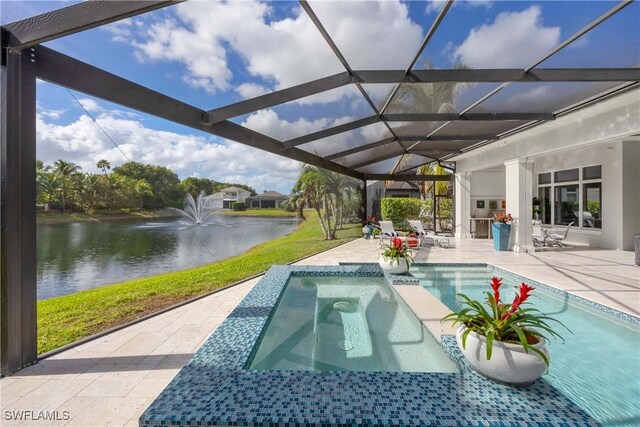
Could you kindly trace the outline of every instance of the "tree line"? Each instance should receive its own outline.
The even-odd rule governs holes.
[[[191,177],[181,180],[176,173],[166,167],[136,162],[128,162],[113,168],[107,160],[101,159],[95,165],[102,173],[85,173],[79,165],[65,160],[57,160],[51,165],[46,165],[38,159],[36,163],[37,185],[37,203],[47,212],[54,208],[65,213],[69,211],[79,211],[91,213],[97,210],[149,210],[167,207],[183,208],[183,198],[189,193],[196,197],[202,190],[211,195],[229,186],[238,186],[256,194],[254,189],[244,184],[232,184],[220,182],[206,178]]]

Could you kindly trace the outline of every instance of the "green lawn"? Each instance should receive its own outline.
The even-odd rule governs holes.
[[[285,211],[281,209],[248,209],[244,211],[239,211],[225,210],[217,212],[223,215],[228,216],[246,216],[269,217],[279,217],[296,218],[296,212],[291,212]]]
[[[285,264],[342,244],[359,236],[361,228],[360,224],[350,224],[338,232],[338,240],[328,241],[324,240],[316,213],[312,211],[305,211],[307,221],[301,223],[295,231],[289,235],[261,244],[240,255],[205,266],[124,282],[38,302],[38,350],[41,354],[72,342],[133,320],[153,312],[266,271],[274,264]]]

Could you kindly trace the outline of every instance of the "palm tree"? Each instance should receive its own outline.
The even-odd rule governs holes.
[[[62,160],[57,160],[59,161],[54,162],[54,171],[58,176],[61,182],[60,187],[62,195],[62,209],[63,213],[66,213],[66,199],[69,188],[71,184],[71,177],[79,173],[81,169],[79,166],[73,163]]]
[[[96,201],[100,192],[101,182],[100,176],[93,174],[86,173],[82,182],[82,200],[85,204],[85,212],[90,213],[93,209],[95,207]]]
[[[350,198],[357,194],[358,181],[350,177],[334,172],[308,165],[303,165],[297,181],[292,190],[292,195],[298,206],[298,217],[302,215],[302,210],[306,204],[314,207],[320,220],[320,224],[326,240],[336,239],[336,230],[341,226],[345,212],[345,208],[348,204]]]
[[[45,212],[49,212],[50,208],[50,204],[55,200],[58,193],[60,189],[60,179],[56,174],[52,173],[42,172],[37,173],[37,184],[41,192],[40,195],[44,203],[44,208]]]
[[[109,171],[111,168],[110,164],[107,160],[103,159],[102,159],[98,161],[96,165],[97,168],[102,170],[104,174],[106,174],[108,169]]]
[[[143,209],[144,203],[144,197],[149,196],[153,194],[153,190],[150,184],[144,179],[139,179],[141,180],[136,180],[135,184],[133,187],[133,192],[139,201],[139,209]]]

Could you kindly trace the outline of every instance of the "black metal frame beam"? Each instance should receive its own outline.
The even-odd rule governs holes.
[[[374,158],[370,159],[366,161],[351,165],[349,167],[356,170],[363,167],[383,161],[390,159],[394,157],[403,155],[406,151],[402,149],[403,150],[398,150],[398,152],[388,154]]]
[[[537,120],[555,120],[555,116],[553,113],[539,112],[529,112],[525,113],[469,113],[465,114],[451,113],[389,113],[382,116],[383,120],[391,122],[404,122],[427,121],[435,122],[450,121],[520,121],[524,120],[528,121]]]
[[[531,83],[542,82],[579,82],[602,81],[640,81],[640,69],[634,68],[594,68],[592,69],[538,69],[526,72],[522,69],[457,69],[435,70],[415,70],[406,75],[404,70],[357,70],[341,73],[232,104],[211,110],[207,114],[206,123],[212,123],[298,99],[323,92],[353,83],[370,84],[409,83],[419,84],[424,83],[463,82],[473,83],[490,82],[496,83],[513,82]]]
[[[293,148],[286,151],[285,156],[283,144],[275,139],[251,130],[229,121],[224,121],[209,125],[202,123],[206,112],[197,108],[70,57],[43,46],[37,47],[38,57],[36,70],[38,78],[124,106],[227,139],[313,165],[361,179],[363,174],[302,150]]]
[[[396,142],[398,139],[391,137],[368,144],[362,146],[356,147],[339,152],[324,157],[329,160],[333,160],[353,154],[354,154],[371,149],[377,148]]]
[[[352,75],[353,71],[350,65],[337,46],[309,4],[306,0],[299,0],[301,6],[309,17],[338,59],[342,64],[347,72]],[[355,82],[357,88],[363,97],[377,117],[380,117],[380,113],[372,100],[362,86],[361,82]],[[388,131],[393,137],[397,137],[396,133],[387,122],[382,122]],[[397,144],[402,148],[400,143]]]
[[[440,136],[436,135],[431,137],[421,136],[399,136],[398,139],[403,142],[412,142],[417,141],[421,142],[426,141],[473,141],[489,139],[496,139],[498,135],[488,135],[444,135]]]
[[[141,14],[185,1],[186,0],[155,0],[133,1],[94,0],[84,2],[11,23],[2,26],[11,33],[10,50],[18,50],[30,47],[55,39]]]
[[[433,36],[446,15],[453,4],[453,0],[447,0],[447,2],[440,11],[424,38],[415,56],[405,71],[405,75],[409,74],[417,62],[420,56]],[[380,111],[380,114],[384,114],[395,96],[400,87],[400,83],[397,83],[388,97]]]
[[[353,130],[379,122],[404,122],[427,121],[437,122],[452,121],[518,121],[555,120],[555,115],[552,113],[473,113],[462,115],[456,113],[410,114],[401,113],[403,114],[387,114],[380,117],[376,115],[370,116],[298,137],[282,142],[286,149],[332,136],[341,133]],[[402,142],[404,139],[398,137]]]
[[[283,144],[287,149],[310,142],[353,130],[376,123],[380,121],[379,117],[374,115],[339,125],[316,132],[288,140],[283,142]]]
[[[381,180],[404,181],[453,181],[453,175],[422,175],[400,174],[366,174],[365,177],[368,180]]]
[[[1,226],[0,239],[0,364],[0,373],[5,376],[37,361],[37,328],[36,314],[37,294],[36,261],[36,82],[33,52],[30,48],[21,52],[7,52],[6,62],[1,71],[2,110],[0,144],[0,222]]]
[[[571,36],[535,61],[522,71],[528,74],[534,74],[544,78],[545,73],[552,73],[560,78],[562,75],[562,69],[535,69],[535,68],[567,46],[574,42],[602,23],[616,14],[629,5],[635,0],[624,0],[576,32]],[[476,101],[464,109],[460,114],[465,114],[514,82],[505,80],[504,82]],[[596,72],[592,76],[598,75],[603,78],[614,76],[614,71],[617,70],[622,74],[630,69],[591,69]],[[576,76],[574,74],[568,74],[572,71],[589,71],[590,69],[564,69],[566,77]],[[432,134],[451,123],[449,121],[432,133]],[[624,79],[619,81],[638,81],[635,78],[631,80]],[[618,81],[616,80],[600,80],[603,81]],[[584,80],[587,81],[599,81],[597,80]],[[563,81],[573,81],[571,80],[560,80]],[[623,77],[619,73],[618,76]],[[612,72],[608,73],[607,70]]]
[[[352,83],[352,79],[348,72],[344,72],[273,92],[225,106],[208,111],[206,119],[207,123],[213,123],[252,112],[282,104],[316,94],[328,91]]]

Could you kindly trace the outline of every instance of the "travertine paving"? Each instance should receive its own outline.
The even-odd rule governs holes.
[[[13,376],[0,380],[0,395],[2,411],[0,424],[49,426],[138,425],[138,417],[171,380],[184,364],[226,317],[259,279],[253,279],[246,282],[66,351],[25,369]],[[587,250],[522,254],[494,251],[488,240],[452,240],[452,248],[420,248],[415,261],[426,262],[486,262],[635,315],[640,315],[640,267],[634,266],[634,254],[630,252],[602,250]],[[322,265],[343,262],[376,262],[378,255],[378,242],[360,239],[305,260],[299,264]],[[17,416],[41,419],[16,420]],[[57,418],[43,420],[45,416]]]

